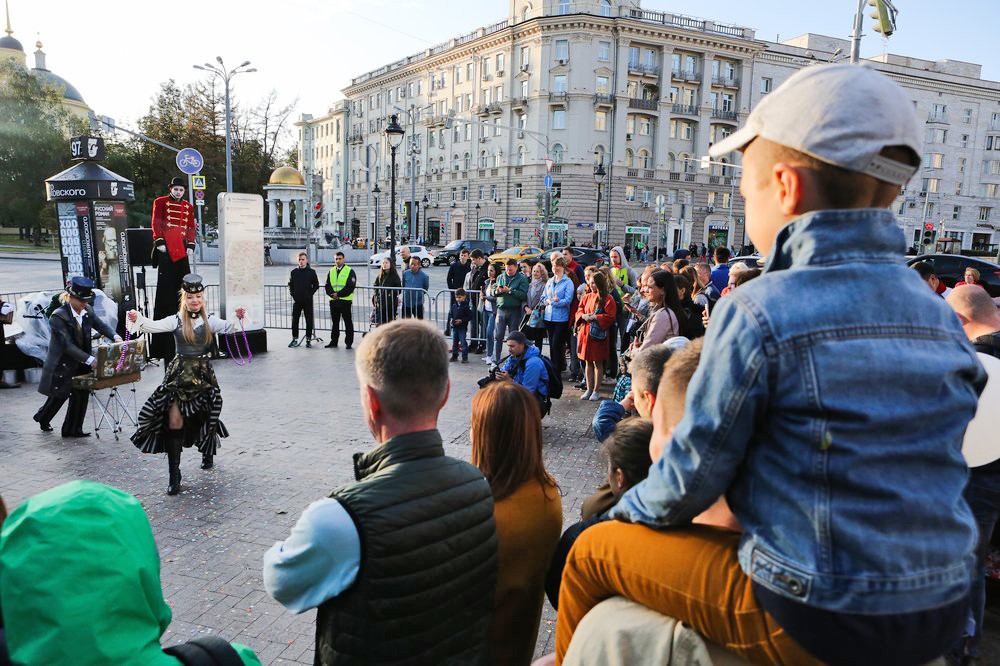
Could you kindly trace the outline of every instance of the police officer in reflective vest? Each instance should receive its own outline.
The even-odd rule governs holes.
[[[329,299],[331,318],[331,340],[325,347],[330,348],[338,347],[340,331],[340,319],[344,320],[346,348],[351,350],[354,338],[354,329],[352,317],[352,306],[356,284],[356,275],[352,268],[346,265],[344,253],[338,251],[335,256],[335,266],[331,268],[324,286]]]

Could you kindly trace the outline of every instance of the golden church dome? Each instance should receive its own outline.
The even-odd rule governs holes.
[[[269,181],[269,185],[305,185],[305,180],[301,173],[292,167],[288,166],[283,166],[276,169],[271,175]]]

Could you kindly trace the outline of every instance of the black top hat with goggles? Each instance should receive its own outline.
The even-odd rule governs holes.
[[[203,283],[203,278],[197,274],[191,273],[184,276],[182,280],[182,288],[184,292],[192,294],[201,293],[206,289]]]

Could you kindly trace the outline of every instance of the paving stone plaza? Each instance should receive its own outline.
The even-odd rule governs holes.
[[[56,433],[41,433],[31,416],[44,399],[31,384],[1,393],[4,428],[0,438],[0,492],[10,508],[35,493],[74,479],[92,479],[136,494],[148,513],[160,551],[164,592],[174,617],[164,644],[189,640],[204,631],[251,645],[264,664],[313,663],[314,611],[296,616],[287,611],[265,593],[261,573],[263,552],[278,540],[285,538],[304,507],[353,478],[352,453],[369,449],[373,442],[361,415],[353,351],[323,347],[286,349],[288,331],[270,330],[270,352],[256,356],[247,368],[221,358],[214,363],[225,402],[222,418],[230,432],[211,471],[199,470],[200,456],[187,450],[182,459],[182,493],[167,497],[167,463],[164,455],[142,455],[127,439],[133,428],[128,423],[117,441],[105,425],[98,438],[64,440]],[[546,466],[561,484],[565,525],[578,519],[581,500],[600,483],[602,466],[589,426],[595,403],[567,399],[554,402],[553,414],[545,419]],[[441,416],[440,427],[449,455],[469,460],[469,411],[477,379],[485,374],[484,363],[451,366],[452,394]],[[553,650],[554,613],[546,602],[536,655]],[[140,405],[162,378],[162,367],[148,367],[135,390]],[[93,431],[93,420],[89,414],[85,429]]]

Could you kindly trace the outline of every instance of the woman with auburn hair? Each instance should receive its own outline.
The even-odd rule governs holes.
[[[581,359],[586,362],[586,391],[580,400],[599,401],[604,362],[608,360],[610,347],[613,340],[611,330],[615,322],[617,309],[613,296],[609,294],[610,288],[606,276],[600,271],[594,271],[587,276],[588,293],[581,299],[576,315],[575,323],[578,339],[578,352]]]
[[[555,481],[545,470],[542,455],[543,436],[538,402],[526,389],[510,381],[497,381],[488,385],[473,397],[470,435],[472,447],[471,462],[480,469],[490,485],[493,493],[499,564],[490,639],[495,664],[530,664],[535,646],[542,610],[545,576],[562,529],[562,509],[559,488]]]

